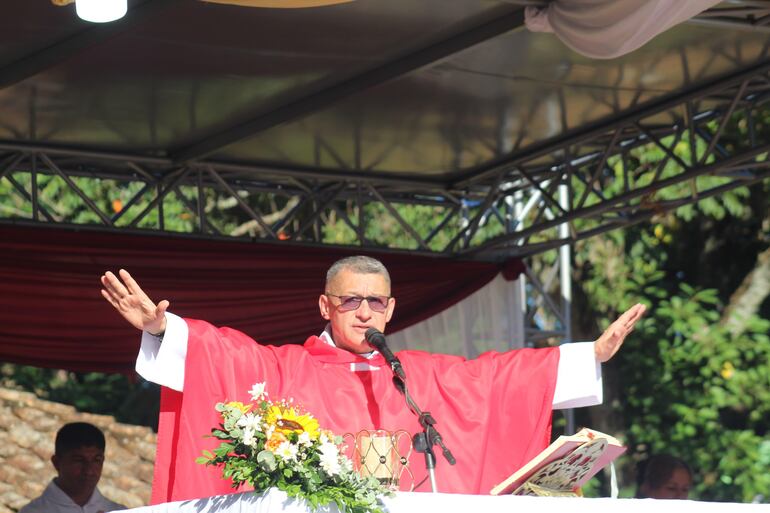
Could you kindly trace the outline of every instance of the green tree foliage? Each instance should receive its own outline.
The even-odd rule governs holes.
[[[596,237],[576,245],[574,279],[576,294],[575,333],[590,337],[630,304],[642,300],[652,309],[617,357],[605,369],[605,404],[584,414],[582,420],[603,430],[624,434],[629,444],[629,457],[620,462],[627,495],[632,493],[634,462],[654,453],[667,452],[684,458],[695,470],[694,498],[710,500],[749,501],[759,494],[766,494],[770,481],[767,470],[770,447],[770,412],[768,408],[770,377],[770,302],[766,300],[745,322],[746,329],[738,335],[726,330],[723,317],[738,285],[757,263],[758,252],[768,249],[769,200],[767,183],[733,190],[721,196],[656,216],[650,223]],[[634,168],[660,160],[659,148],[648,146],[625,155],[625,165]],[[675,152],[684,160],[690,159],[690,145],[677,144]],[[657,193],[660,200],[682,192],[668,188]],[[708,176],[699,178],[718,186],[720,178]],[[622,165],[617,160],[612,163],[619,179]]]
[[[625,376],[623,388],[626,399],[621,406],[628,423],[627,440],[635,452],[673,452],[685,458],[696,472],[695,496],[704,499],[748,501],[770,486],[770,475],[766,472],[769,438],[765,438],[770,418],[770,345],[770,322],[756,317],[751,321],[751,329],[739,337],[732,337],[719,323],[719,300],[713,289],[698,290],[682,283],[675,293],[657,302],[654,318],[645,323],[620,356],[621,375]]]

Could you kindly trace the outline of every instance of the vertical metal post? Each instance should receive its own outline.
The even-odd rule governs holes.
[[[39,221],[39,210],[38,185],[37,181],[38,177],[37,169],[38,157],[37,152],[31,155],[31,168],[30,185],[32,208],[32,217],[34,221]]]
[[[197,192],[197,209],[198,225],[198,229],[201,234],[205,232],[205,223],[204,219],[205,213],[205,208],[204,204],[205,200],[203,187],[202,170],[200,167],[197,170],[196,182]],[[180,190],[180,195],[182,192]]]
[[[559,249],[559,264],[562,314],[564,321],[563,331],[564,333],[563,343],[572,343],[571,315],[572,294],[571,279],[571,248],[570,244],[563,244]],[[558,185],[559,202],[560,206],[566,211],[570,210],[569,186],[565,183]],[[568,409],[564,411],[566,422],[565,430],[567,435],[575,433],[574,409]],[[559,237],[566,240],[570,236],[568,223],[562,223],[559,227]]]
[[[521,273],[517,279],[520,310],[518,313],[522,319],[524,338],[524,347],[530,347],[533,345],[528,336],[529,329],[526,325],[527,313],[527,302],[526,273]],[[524,215],[523,194],[521,190],[517,190],[513,196],[513,223],[512,227],[514,231],[519,231],[524,224],[521,218]]]
[[[165,230],[164,207],[164,199],[160,199],[157,204],[158,218],[158,222],[159,230],[163,231]],[[163,192],[163,181],[162,179],[158,181],[156,188],[156,194],[160,197]]]
[[[364,203],[363,192],[364,186],[358,181],[356,188],[356,200],[358,208],[358,216],[357,231],[358,243],[362,248],[365,244],[364,245],[365,238],[365,218]]]

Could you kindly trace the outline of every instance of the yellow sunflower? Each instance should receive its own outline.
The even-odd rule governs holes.
[[[276,431],[284,434],[295,433],[299,434],[306,432],[312,441],[319,437],[319,423],[315,418],[308,414],[301,414],[293,408],[271,405],[268,410],[265,416],[266,423],[270,425],[274,425]]]

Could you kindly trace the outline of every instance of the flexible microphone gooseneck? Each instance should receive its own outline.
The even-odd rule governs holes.
[[[379,352],[390,366],[393,372],[401,381],[405,381],[406,377],[400,361],[387,346],[384,334],[375,328],[370,328],[365,333],[365,338],[367,342]]]

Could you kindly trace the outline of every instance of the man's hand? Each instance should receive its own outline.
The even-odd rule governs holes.
[[[641,304],[636,304],[625,312],[607,328],[604,332],[595,342],[595,352],[597,360],[603,363],[612,358],[622,345],[626,337],[633,329],[635,324],[642,316],[647,308]]]
[[[103,296],[130,324],[139,329],[154,334],[160,334],[165,331],[166,325],[165,312],[169,305],[169,301],[163,300],[156,305],[143,291],[126,270],[119,270],[120,279],[108,270],[101,278],[103,288],[101,292]]]

